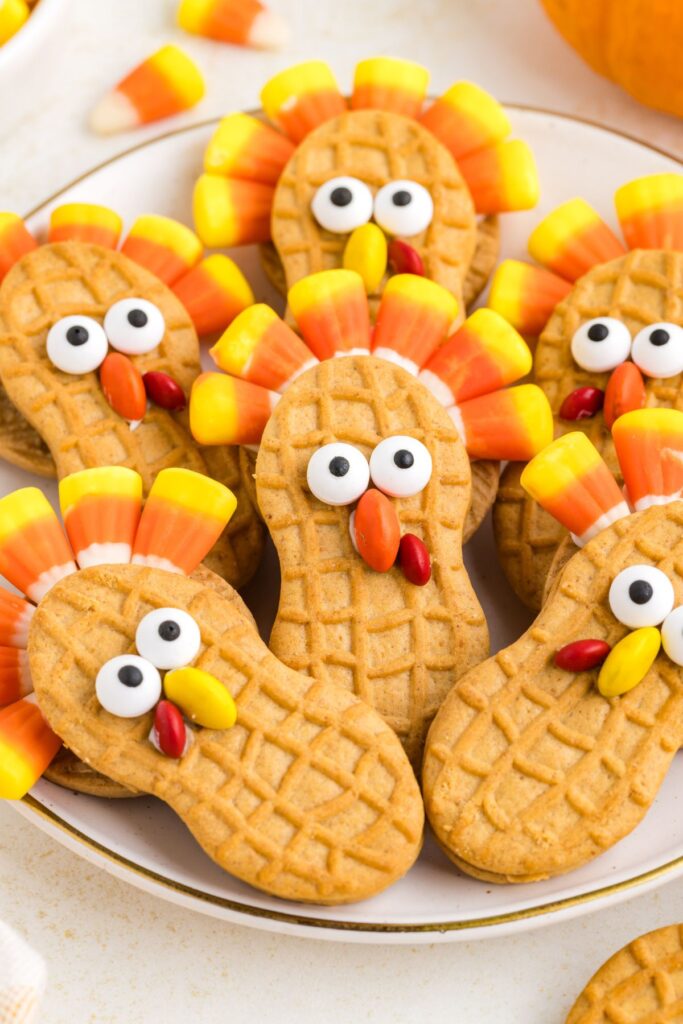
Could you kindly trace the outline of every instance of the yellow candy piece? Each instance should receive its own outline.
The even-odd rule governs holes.
[[[343,257],[343,267],[348,270],[354,271],[362,277],[366,292],[370,294],[377,292],[386,271],[387,263],[387,240],[383,231],[375,223],[367,223],[355,229],[350,236],[345,247]]]
[[[661,645],[661,633],[656,627],[643,627],[630,633],[615,645],[602,666],[598,679],[598,689],[603,696],[612,697],[621,695],[629,691],[644,679],[658,655]]]
[[[167,698],[178,706],[187,717],[201,726],[212,729],[227,729],[233,727],[237,718],[237,711],[234,700],[223,684],[215,676],[192,666],[168,672],[164,679],[164,690]]]
[[[0,45],[6,43],[23,25],[29,17],[30,10],[25,0],[0,0]]]

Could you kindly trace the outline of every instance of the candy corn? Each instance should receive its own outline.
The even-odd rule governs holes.
[[[237,720],[237,711],[234,700],[225,685],[210,673],[194,667],[185,667],[167,672],[164,679],[164,691],[167,698],[181,709],[187,718],[205,728],[221,730],[231,728]]]
[[[193,215],[196,229],[204,244],[210,247],[227,247],[264,242],[270,240],[270,218],[274,189],[266,184],[224,177],[212,174],[203,174],[196,180],[193,198]]]
[[[30,233],[21,218],[15,214],[7,212],[0,212],[0,282],[13,265],[24,255],[37,247],[38,243]]]
[[[192,320],[199,336],[222,330],[241,312],[255,301],[253,292],[244,275],[237,265],[225,255],[213,254],[203,260],[174,283],[172,289],[184,305]]]
[[[34,606],[19,597],[0,587],[0,645],[13,647],[25,648],[27,643],[29,625],[34,612]]]
[[[76,566],[65,535],[51,506],[41,491],[33,487],[27,487],[13,492],[0,499],[0,573],[36,604],[59,579],[76,571]]]
[[[119,352],[110,352],[104,359],[99,371],[100,387],[109,404],[118,415],[132,423],[137,423],[144,417],[147,405],[146,391],[142,376],[137,367],[127,355]]]
[[[142,480],[138,473],[126,467],[105,467],[83,470],[63,478],[59,485],[59,498],[65,529],[80,568],[103,564],[125,564],[129,562],[142,507]]]
[[[267,422],[279,395],[259,386],[225,374],[205,373],[197,377],[193,385],[190,400],[190,427],[195,440],[204,445],[231,444],[258,445]]]
[[[471,458],[519,461],[527,461],[549,444],[553,436],[553,422],[551,409],[543,391],[537,385],[527,384],[483,395],[448,409]]]
[[[28,697],[0,710],[0,799],[21,799],[39,779],[61,747],[61,741],[47,724],[33,698]]]
[[[285,45],[289,37],[289,31],[285,22],[278,14],[269,10],[258,0],[181,0],[177,14],[178,25],[187,32],[204,36],[222,42],[264,49],[278,49]]]
[[[391,111],[413,119],[419,116],[429,83],[429,72],[419,65],[409,61],[393,58],[381,57],[368,59],[360,62],[355,69],[354,86],[350,104],[352,109],[361,109],[368,108]]]
[[[486,307],[475,311],[445,343],[436,349],[419,374],[419,378],[435,395],[443,405],[448,406],[495,391],[525,376],[531,370],[532,358],[529,348],[514,328],[497,313]]]
[[[283,168],[294,153],[294,146],[290,140],[255,117],[242,113],[234,113],[221,120],[204,153],[204,168],[207,173],[258,182],[272,186],[276,185]]]
[[[615,197],[616,210],[628,248],[654,248],[683,250],[683,175],[674,173],[663,173],[645,177],[629,182],[617,190]]]
[[[0,46],[4,45],[24,24],[28,18],[31,10],[25,0],[0,0]]]
[[[6,646],[0,646],[0,708],[12,704],[31,693],[33,689],[26,651]]]
[[[629,514],[629,509],[614,478],[594,446],[583,432],[573,432],[560,437],[529,462],[522,472],[521,481],[524,488],[539,504],[572,533],[577,544],[583,545],[608,525]]]
[[[467,154],[499,144],[510,134],[511,126],[508,117],[499,103],[488,93],[475,84],[465,81],[455,83],[450,89],[425,111],[420,120],[449,150],[457,161]]]
[[[573,282],[597,264],[605,263],[624,254],[624,247],[592,207],[584,199],[576,198],[563,203],[544,218],[533,231],[529,239],[528,246],[531,256],[554,273]]]
[[[618,418],[611,429],[629,500],[637,512],[652,505],[665,503],[683,496],[683,412],[667,408],[648,408],[630,412]]]
[[[378,313],[372,344],[373,355],[398,363],[411,373],[416,373],[447,335],[457,315],[458,304],[451,293],[428,278],[407,274],[390,278],[383,293]]]
[[[343,258],[343,268],[359,274],[363,280],[367,294],[372,294],[379,291],[381,283],[386,272],[388,257],[387,239],[385,233],[375,223],[369,222],[355,229],[349,237],[344,249]]]
[[[216,363],[226,373],[277,392],[283,392],[294,378],[318,361],[312,353],[288,325],[267,305],[259,304],[250,307],[237,317],[210,351]]]
[[[288,302],[305,342],[314,354],[322,361],[339,353],[350,354],[368,354],[370,347],[370,327],[368,303],[362,278],[354,272],[341,269],[320,272],[301,279],[289,291]]]
[[[508,259],[502,262],[494,273],[489,296],[489,307],[501,315],[523,335],[536,336],[542,332],[554,308],[571,290],[571,283],[546,270],[520,261]]]
[[[122,228],[122,220],[113,210],[93,204],[79,203],[70,203],[61,206],[52,211],[48,235],[48,243],[77,240],[100,245],[114,250],[117,246]]]
[[[509,140],[460,158],[458,166],[470,190],[477,212],[486,214],[529,209],[537,204],[539,197],[539,187],[538,176],[533,155],[527,144],[520,140]]]
[[[342,113],[346,110],[346,103],[341,95],[331,70],[323,61],[311,61],[288,68],[272,78],[261,91],[262,106],[268,118],[280,127],[293,142],[298,143],[316,127]]]
[[[122,253],[134,261],[152,272],[166,284],[171,285],[196,264],[202,257],[202,244],[191,229],[177,221],[170,218],[157,215],[142,215],[136,219],[121,248]]]
[[[150,123],[181,112],[195,106],[204,96],[204,83],[200,72],[192,60],[179,47],[167,45],[145,60],[120,81],[116,87],[101,99],[90,115],[90,128],[98,134],[106,135],[128,130],[139,125]]]
[[[228,488],[209,477],[182,468],[169,468],[161,471],[155,479],[146,501],[135,539],[132,562],[156,567],[189,575],[194,571],[215,543],[235,511],[237,499]]]

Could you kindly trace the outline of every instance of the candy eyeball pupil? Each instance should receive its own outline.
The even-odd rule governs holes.
[[[329,462],[329,469],[331,474],[336,477],[344,477],[349,472],[350,466],[348,459],[342,456],[336,456]]]
[[[595,323],[590,326],[587,333],[589,340],[596,342],[600,342],[606,339],[609,334],[609,328],[604,323]]]
[[[140,686],[143,681],[143,674],[140,669],[133,665],[125,665],[118,670],[118,679],[124,686],[132,688]]]
[[[629,586],[629,598],[636,604],[643,605],[650,601],[653,595],[653,588],[651,584],[645,580],[636,580]]]
[[[179,624],[172,620],[166,620],[159,625],[158,630],[159,636],[165,641],[171,642],[177,640],[180,635],[181,631]]]
[[[670,335],[668,331],[662,328],[657,328],[650,333],[650,342],[657,347],[667,344],[670,339]]]
[[[393,461],[398,468],[403,469],[408,469],[412,467],[415,461],[412,452],[406,449],[400,449],[395,453]]]
[[[338,207],[343,207],[347,206],[351,203],[353,198],[351,190],[346,187],[341,186],[334,188],[330,195],[330,200],[332,204]]]
[[[141,309],[133,309],[127,313],[127,319],[131,326],[138,328],[144,327],[148,322],[148,315]]]
[[[67,330],[66,334],[66,338],[69,343],[74,346],[80,346],[86,343],[89,337],[89,332],[85,327],[74,325]]]
[[[398,190],[393,194],[392,199],[393,204],[398,207],[404,207],[409,205],[412,201],[412,194],[406,190]]]

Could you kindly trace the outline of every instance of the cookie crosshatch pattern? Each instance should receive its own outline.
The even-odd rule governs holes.
[[[210,566],[237,586],[247,582],[259,563],[264,532],[241,481],[238,449],[200,450],[190,435],[185,407],[192,383],[200,371],[197,331],[218,330],[254,299],[240,271],[225,257],[215,256],[201,262],[202,246],[192,231],[175,221],[150,215],[137,219],[117,252],[122,222],[112,210],[86,204],[68,204],[53,211],[48,244],[39,245],[17,216],[0,216],[0,375],[8,431],[2,433],[0,452],[11,461],[62,477],[88,467],[122,464],[137,469],[148,489],[159,470],[178,465],[213,476],[230,486],[238,496],[238,512],[210,558]]]
[[[478,296],[494,266],[498,250],[497,214],[533,207],[538,200],[538,180],[533,158],[525,142],[512,139],[509,118],[492,96],[470,82],[457,82],[439,100],[425,107],[429,74],[417,64],[392,58],[370,58],[357,65],[351,99],[343,98],[328,66],[316,60],[279,72],[261,92],[264,114],[275,127],[241,113],[223,119],[205,152],[204,171],[195,185],[194,210],[196,229],[206,245],[222,247],[258,242],[264,245],[264,266],[274,285],[284,294],[303,276],[342,266],[363,273],[373,312],[389,274],[408,271],[423,274],[452,291],[464,309]]]
[[[189,577],[234,512],[236,499],[223,485],[187,470],[165,470],[158,477],[141,512],[141,478],[130,469],[87,470],[64,479],[59,489],[67,538],[41,492],[31,487],[0,499],[0,569],[13,584],[22,587],[38,607],[4,593],[4,628],[29,650],[13,679],[4,678],[6,705],[0,712],[0,793],[17,799],[36,781],[63,742],[92,768],[121,785],[162,798],[178,813],[205,851],[226,871],[273,895],[325,904],[349,902],[375,894],[405,873],[418,855],[422,840],[423,808],[415,777],[396,737],[373,710],[346,691],[291,672],[268,651],[240,603],[206,581]]]

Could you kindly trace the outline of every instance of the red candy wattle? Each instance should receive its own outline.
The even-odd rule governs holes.
[[[149,371],[143,375],[143,382],[148,399],[159,407],[172,411],[178,411],[185,408],[187,401],[184,391],[172,377],[160,371]]]
[[[176,705],[167,700],[160,700],[156,707],[154,717],[154,729],[159,747],[164,754],[170,758],[177,759],[184,754],[186,742],[186,727],[181,713]]]
[[[398,239],[394,239],[389,245],[388,250],[388,261],[392,269],[395,274],[413,274],[419,276],[425,276],[424,266],[421,258],[418,252],[411,246],[407,243]]]
[[[611,649],[610,644],[604,641],[596,639],[586,639],[573,642],[560,649],[555,656],[555,666],[568,671],[577,672],[587,671],[601,665],[605,660]]]
[[[595,416],[603,406],[605,396],[601,389],[590,386],[585,386],[577,389],[569,394],[564,400],[560,408],[559,414],[562,419],[570,421],[575,421]]]
[[[431,565],[429,553],[425,545],[420,538],[411,534],[406,534],[401,538],[397,562],[407,580],[417,586],[424,586],[431,577]]]

